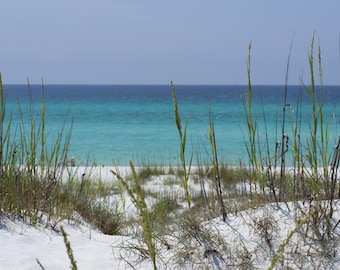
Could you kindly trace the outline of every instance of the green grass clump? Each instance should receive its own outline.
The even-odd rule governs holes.
[[[118,234],[122,232],[124,213],[110,203],[110,197],[117,189],[125,206],[124,189],[138,211],[138,244],[132,246],[135,250],[143,251],[143,256],[149,256],[155,270],[164,261],[156,248],[162,245],[169,250],[176,245],[174,253],[178,264],[189,261],[194,265],[197,258],[214,256],[220,258],[221,268],[227,256],[236,262],[234,267],[247,268],[253,265],[242,238],[238,244],[243,253],[237,253],[237,249],[230,250],[224,234],[207,229],[207,220],[221,215],[225,222],[230,214],[242,216],[244,223],[248,222],[240,211],[254,209],[275,202],[275,210],[287,206],[287,210],[295,219],[296,225],[281,243],[277,243],[274,232],[277,226],[271,216],[257,217],[252,215],[253,231],[265,241],[271,252],[266,255],[271,256],[269,269],[274,269],[280,260],[291,260],[291,254],[284,253],[286,248],[295,245],[293,250],[307,253],[294,255],[315,258],[298,242],[294,243],[293,236],[301,237],[304,245],[313,245],[313,249],[319,251],[328,258],[336,258],[339,222],[333,215],[340,193],[338,174],[340,162],[340,137],[332,154],[329,148],[329,123],[323,108],[325,100],[322,85],[321,51],[318,47],[318,61],[320,85],[315,84],[314,35],[308,57],[311,79],[308,85],[301,80],[302,87],[311,102],[310,111],[312,116],[309,123],[306,137],[301,139],[301,95],[297,103],[296,116],[285,109],[291,106],[287,97],[288,87],[286,82],[282,116],[281,131],[274,145],[269,144],[267,131],[265,126],[265,135],[260,138],[258,129],[261,118],[254,109],[250,67],[251,42],[248,47],[247,70],[248,83],[243,104],[247,131],[244,137],[249,165],[245,167],[231,168],[221,162],[218,157],[213,120],[208,123],[208,135],[212,157],[196,171],[192,169],[193,151],[187,159],[187,120],[183,129],[174,85],[171,81],[175,118],[179,139],[179,154],[181,164],[175,170],[171,165],[168,172],[162,167],[145,164],[138,169],[130,161],[131,175],[123,178],[118,171],[112,171],[119,181],[117,186],[110,186],[85,175],[79,180],[71,172],[65,177],[65,172],[69,172],[67,165],[72,126],[68,132],[62,127],[53,145],[48,147],[45,125],[44,85],[40,111],[36,114],[28,83],[30,105],[28,114],[29,124],[23,119],[25,114],[18,103],[21,119],[19,126],[14,128],[10,117],[6,119],[5,99],[0,73],[0,214],[27,220],[35,226],[47,216],[46,226],[55,229],[61,220],[74,220],[75,212],[106,234]],[[163,190],[144,190],[143,184],[155,176],[163,176],[171,173],[163,182]],[[61,228],[72,269],[76,269],[76,261],[65,231]],[[286,169],[286,161],[291,157],[294,164],[290,174]],[[201,185],[201,190],[190,189],[189,180]],[[287,129],[286,116],[290,116],[292,131]],[[135,219],[131,218],[125,225],[134,226]],[[184,211],[180,206],[183,202],[188,205]],[[294,213],[287,205],[294,205]],[[148,207],[149,198],[153,203]],[[265,122],[265,114],[263,109],[263,121]],[[39,267],[44,268],[38,259]],[[201,248],[202,254],[196,248]]]
[[[19,102],[18,107],[21,117],[19,126],[13,128],[11,117],[6,118],[5,101],[4,91],[0,74],[0,103],[1,107],[0,112],[0,141],[1,146],[0,161],[1,165],[0,188],[0,195],[1,211],[9,215],[12,215],[27,219],[32,223],[36,223],[42,212],[52,217],[55,210],[64,204],[60,201],[62,181],[62,175],[64,166],[67,162],[67,156],[71,138],[72,124],[69,131],[65,136],[63,127],[58,133],[56,140],[48,147],[45,126],[45,119],[44,86],[42,86],[42,96],[40,116],[37,121],[37,114],[33,105],[33,101],[29,83],[28,86],[28,94],[30,102],[28,116],[24,115]],[[28,126],[26,123],[26,116],[29,117],[29,122]],[[8,121],[7,125],[4,121]]]
[[[118,212],[111,209],[109,205],[98,203],[98,197],[103,195],[99,184],[85,178],[75,179],[67,166],[69,160],[68,155],[70,145],[73,122],[68,131],[63,126],[59,131],[55,140],[50,142],[45,129],[46,111],[44,96],[44,85],[42,85],[42,97],[40,111],[36,113],[29,83],[28,84],[29,109],[28,114],[23,111],[18,100],[18,108],[21,118],[17,127],[13,126],[11,116],[6,118],[5,97],[0,73],[0,204],[0,213],[13,218],[20,218],[34,225],[45,222],[45,226],[54,229],[63,220],[74,220],[74,211],[78,212],[85,220],[91,223],[106,233],[117,234],[121,223]]]
[[[308,53],[308,61],[310,72],[310,82],[307,84],[301,80],[302,87],[310,101],[311,106],[307,132],[304,139],[301,135],[301,107],[302,101],[299,97],[296,115],[291,115],[292,132],[285,128],[286,108],[290,106],[287,97],[287,81],[285,89],[285,97],[283,108],[281,145],[273,147],[275,154],[275,165],[277,160],[281,160],[280,174],[272,173],[271,164],[262,164],[260,158],[262,153],[257,146],[262,144],[257,139],[257,128],[259,119],[253,117],[252,102],[252,93],[250,79],[250,58],[249,53],[247,66],[248,76],[248,87],[244,104],[248,134],[246,145],[250,166],[253,172],[253,179],[260,184],[262,191],[267,184],[274,196],[276,203],[280,201],[284,202],[289,210],[287,202],[292,201],[302,200],[304,204],[308,205],[307,209],[297,205],[296,213],[298,226],[291,232],[282,244],[273,258],[271,268],[275,266],[290,238],[304,225],[308,226],[308,231],[313,231],[318,242],[330,241],[333,237],[337,224],[333,217],[335,204],[334,202],[338,195],[336,191],[339,186],[336,179],[339,166],[339,152],[340,138],[332,154],[329,150],[329,124],[323,106],[326,100],[323,91],[323,75],[320,45],[318,48],[317,59],[319,78],[319,84],[316,83],[314,67],[315,63],[314,56],[314,43],[315,35],[313,35],[310,49]],[[294,166],[289,174],[286,170],[286,159],[291,155]],[[268,152],[270,148],[267,140]],[[271,201],[265,198],[265,202]],[[275,197],[277,191],[279,196]]]
[[[138,178],[142,180],[149,180],[151,176],[157,176],[162,175],[165,173],[164,168],[158,166],[142,165],[144,166],[140,167],[137,173],[138,174]]]

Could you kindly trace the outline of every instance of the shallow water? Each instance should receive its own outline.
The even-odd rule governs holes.
[[[167,165],[179,163],[179,139],[174,116],[174,110],[170,85],[44,85],[44,96],[46,107],[46,129],[49,144],[54,141],[58,132],[64,127],[64,136],[69,130],[73,119],[71,147],[68,155],[75,158],[78,164],[86,165],[95,162],[102,165],[112,165],[114,160],[116,164],[124,166],[132,159],[137,165],[144,162]],[[247,133],[243,103],[247,86],[217,85],[180,85],[175,87],[183,129],[188,119],[187,150],[188,155],[194,150],[194,163],[197,164],[198,158],[204,161],[209,160],[210,152],[208,129],[210,114],[214,122],[218,154],[220,158],[233,165],[238,165],[240,159],[246,163],[247,159],[245,144]],[[284,86],[253,86],[253,111],[258,123],[258,137],[263,148],[267,135],[272,154],[277,140],[281,141],[281,127],[284,98]],[[295,119],[296,114],[301,108],[301,141],[308,134],[311,123],[311,101],[301,86],[289,86],[287,98],[286,117],[285,132],[292,138],[291,120]],[[20,117],[18,106],[18,99],[25,119],[28,123],[29,108],[28,85],[5,85],[7,122],[11,113],[13,126],[19,125]],[[339,135],[339,124],[340,110],[337,105],[340,101],[340,86],[328,86],[323,89],[326,100],[323,106],[324,117],[329,122],[330,138],[330,148],[334,145]],[[39,121],[42,95],[42,85],[30,85],[37,121]],[[300,109],[298,99],[300,95],[302,99],[302,106]]]

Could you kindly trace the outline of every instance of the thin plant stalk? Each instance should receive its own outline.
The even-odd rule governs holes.
[[[328,155],[329,133],[329,128],[328,124],[325,124],[323,112],[323,86],[322,88],[323,75],[321,61],[321,50],[319,45],[318,50],[318,61],[320,82],[320,86],[319,93],[317,93],[316,88],[314,70],[314,34],[311,43],[311,48],[308,54],[310,73],[311,78],[310,86],[308,86],[301,80],[303,86],[311,100],[311,107],[312,121],[309,132],[310,136],[307,140],[307,152],[306,157],[308,161],[311,168],[312,176],[318,183],[318,168],[321,164],[323,171],[323,178],[326,179],[328,178],[328,166],[330,163],[330,156]]]
[[[272,257],[270,265],[268,268],[268,270],[270,270],[274,269],[279,260],[283,254],[285,248],[289,243],[294,234],[298,232],[302,226],[303,225],[314,215],[317,210],[318,209],[315,209],[310,212],[301,220],[299,222],[295,228],[291,231],[289,233],[277,250],[274,256]]]
[[[0,75],[0,115],[0,172],[2,172],[3,168],[3,156],[4,140],[3,136],[4,128],[5,110],[5,101],[4,92],[2,84],[2,77],[0,72]]]
[[[301,80],[303,86],[308,95],[311,100],[311,123],[309,123],[309,136],[306,140],[306,155],[304,156],[310,168],[307,179],[310,191],[308,195],[310,207],[317,207],[321,210],[314,215],[313,216],[313,228],[323,239],[326,235],[331,238],[333,205],[335,193],[332,192],[332,179],[329,178],[329,165],[331,165],[331,156],[328,151],[329,137],[329,123],[325,122],[323,107],[324,102],[323,89],[323,74],[321,62],[321,50],[319,45],[318,48],[318,59],[319,75],[320,83],[319,90],[317,93],[314,72],[314,46],[315,32],[311,43],[311,47],[308,56],[310,72],[310,85],[308,86]],[[330,203],[326,208],[322,203],[326,198]],[[322,228],[322,234],[320,228]]]
[[[331,185],[328,197],[329,197],[329,201],[330,211],[329,216],[330,220],[332,218],[334,209],[333,208],[333,202],[335,198],[335,194],[336,184],[338,177],[338,171],[340,163],[340,137],[339,137],[337,145],[336,144],[335,148],[330,169],[331,174],[330,177]],[[339,190],[339,198],[340,196],[340,188]]]
[[[185,125],[184,130],[182,130],[181,119],[178,108],[178,105],[177,98],[173,82],[171,82],[173,100],[175,116],[175,119],[178,132],[180,141],[180,158],[182,166],[184,173],[184,179],[182,182],[182,186],[184,190],[187,202],[188,208],[192,207],[191,206],[191,197],[189,191],[188,184],[193,158],[193,151],[191,154],[189,160],[189,164],[187,168],[187,166],[185,154],[187,138],[187,128],[188,120],[187,120]]]
[[[251,47],[252,43],[250,41],[248,48],[247,68],[248,86],[246,91],[245,102],[243,99],[243,105],[245,113],[245,117],[247,126],[247,140],[245,137],[245,145],[249,160],[251,168],[252,173],[251,174],[255,185],[260,175],[260,162],[258,156],[258,152],[256,140],[257,130],[257,121],[253,114],[252,101],[253,97],[253,93],[251,81]]]
[[[214,125],[213,120],[211,115],[210,115],[209,136],[211,146],[213,170],[215,179],[215,186],[218,200],[220,205],[220,209],[222,216],[224,222],[225,222],[227,217],[227,213],[223,200],[223,192],[221,187],[221,183],[219,170],[219,166],[217,152],[215,134]]]
[[[115,171],[111,170],[111,173],[114,174],[121,183],[127,192],[138,211],[140,219],[139,218],[139,223],[142,229],[142,234],[143,240],[146,245],[148,249],[153,266],[154,270],[158,269],[157,268],[156,259],[156,251],[150,218],[150,216],[145,200],[145,195],[139,179],[136,172],[132,161],[130,161],[130,166],[132,173],[133,178],[135,187],[135,192],[131,187],[125,179],[120,175],[119,171]]]
[[[284,101],[282,117],[282,122],[281,143],[281,168],[280,173],[281,181],[281,185],[280,194],[282,198],[286,192],[287,181],[285,172],[286,168],[286,154],[288,151],[289,136],[285,129],[286,113],[286,109],[292,106],[288,103],[287,95],[288,93],[288,82],[289,72],[290,60],[292,49],[294,39],[293,39],[290,46],[286,68],[285,86],[284,89]]]

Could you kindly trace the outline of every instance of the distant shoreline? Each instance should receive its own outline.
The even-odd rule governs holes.
[[[117,180],[111,171],[118,172],[123,178],[131,174],[131,168],[128,166],[75,166],[73,167],[69,166],[60,167],[63,171],[62,177],[63,181],[69,176],[73,176],[80,181],[83,177],[90,180],[108,182]],[[238,166],[228,166],[228,168],[236,170],[241,169],[251,170],[251,167],[247,166],[242,167]],[[174,173],[169,173],[171,166],[158,166],[164,170],[164,175],[172,174]],[[293,174],[295,169],[292,167],[285,167],[285,174]],[[200,166],[192,166],[191,169],[192,174],[196,173],[199,167]],[[144,168],[143,166],[136,166],[135,168],[136,172]],[[281,168],[277,167],[275,170],[278,175],[281,171]],[[311,170],[308,168],[304,168],[304,173],[307,173]],[[323,173],[323,168],[318,168],[319,173]],[[202,166],[205,168],[212,168],[212,166]],[[183,167],[179,166],[172,167],[181,169]],[[150,168],[159,168],[156,166],[150,166]],[[337,172],[340,173],[340,167]],[[329,172],[331,167],[328,167]]]

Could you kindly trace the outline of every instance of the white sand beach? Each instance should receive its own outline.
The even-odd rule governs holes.
[[[99,269],[152,269],[152,264],[149,258],[141,258],[131,247],[133,243],[138,244],[138,240],[132,235],[106,235],[80,219],[76,222],[74,221],[60,220],[54,229],[45,226],[44,219],[34,226],[20,220],[12,220],[2,215],[0,222],[0,269],[41,269],[40,263],[45,269],[68,269],[70,264],[60,227],[62,226],[67,234],[78,268],[82,270]],[[201,269],[200,266],[204,266],[210,269],[233,269],[231,260],[238,260],[239,266],[242,262],[258,269],[266,269],[274,255],[297,225],[295,216],[298,212],[296,207],[309,208],[299,203],[278,204],[270,203],[263,205],[255,206],[245,210],[228,215],[226,222],[220,217],[205,221],[200,228],[203,232],[218,238],[220,242],[211,242],[206,246],[198,243],[197,239],[187,240],[197,249],[192,251],[194,255],[187,261],[179,262],[177,257],[181,245],[177,246],[170,235],[167,241],[171,244],[167,247],[161,243],[157,243],[157,255],[158,269]],[[307,257],[316,257],[315,265],[328,265],[330,269],[340,269],[340,251],[338,244],[334,243],[333,257],[316,256],[317,250],[313,250],[312,240],[303,236],[306,228],[302,227],[290,240],[286,247],[284,254],[289,257],[294,257],[291,253],[295,247],[296,258],[295,262],[289,260],[281,262],[286,266],[306,266],[306,269],[312,269],[313,265]],[[75,175],[79,178],[88,176],[95,181],[99,180],[108,182],[116,180],[110,170],[119,170],[125,177],[131,170],[127,167],[98,167],[94,168],[80,167],[68,168],[68,173]],[[340,220],[340,201],[334,203],[334,220]],[[267,232],[255,227],[262,222],[268,222]],[[131,202],[127,200],[126,211],[135,211]],[[159,183],[165,179],[160,176],[155,179]],[[149,184],[154,188],[157,188],[152,180]],[[339,227],[334,230],[339,236]],[[308,252],[313,254],[303,255]],[[157,187],[161,192],[161,186]]]

